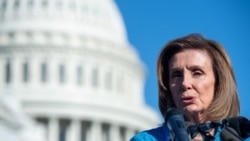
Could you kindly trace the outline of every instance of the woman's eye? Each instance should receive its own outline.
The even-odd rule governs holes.
[[[175,78],[180,77],[183,75],[179,72],[174,72],[171,74],[171,78]]]
[[[193,74],[195,76],[199,76],[203,74],[202,71],[194,71]]]

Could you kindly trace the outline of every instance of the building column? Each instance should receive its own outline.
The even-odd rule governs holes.
[[[89,138],[91,138],[86,140],[90,141],[102,141],[101,137],[102,139],[102,130],[101,123],[96,121],[93,121],[91,127],[90,132],[90,134]]]
[[[110,135],[111,137],[111,141],[121,141],[120,130],[119,126],[117,125],[111,125]]]
[[[48,134],[48,141],[59,141],[59,120],[55,118],[51,118],[49,119]]]
[[[68,135],[66,141],[80,141],[81,135],[81,124],[80,120],[74,119],[73,118],[70,124],[69,130],[68,131]]]
[[[135,135],[135,131],[131,129],[126,129],[125,134],[125,140],[128,141]]]

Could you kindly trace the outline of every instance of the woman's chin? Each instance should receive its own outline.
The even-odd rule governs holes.
[[[187,105],[189,106],[185,106],[183,109],[184,113],[188,113],[191,114],[196,113],[200,111],[200,108],[195,105]]]

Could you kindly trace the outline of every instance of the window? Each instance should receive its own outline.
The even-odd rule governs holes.
[[[12,73],[11,70],[12,72],[11,67],[11,63],[10,59],[8,59],[5,67],[5,80],[7,84],[11,82],[12,80]]]
[[[41,2],[43,8],[47,8],[48,4],[48,1],[46,0],[42,0],[42,4]]]
[[[28,6],[28,8],[31,8],[29,9],[33,8],[34,1],[32,0],[28,0],[28,4],[27,2]]]
[[[94,87],[98,87],[99,83],[98,85],[98,81],[99,75],[98,77],[99,73],[97,68],[94,68],[92,72],[92,86]]]
[[[15,0],[14,3],[13,7],[14,9],[18,9],[20,4],[20,1],[19,0]]]
[[[77,66],[77,70],[75,71],[77,71],[76,75],[77,73],[76,80],[77,78],[77,83],[78,85],[82,85],[83,83],[83,67],[81,66]]]
[[[3,0],[1,4],[1,8],[0,6],[1,11],[2,11],[6,10],[7,4],[7,0]]]
[[[47,65],[46,63],[42,63],[41,66],[41,81],[43,82],[47,82],[48,76],[48,71],[47,68],[48,70]]]
[[[59,64],[59,81],[60,83],[64,83],[65,81],[65,67],[62,63],[60,66]]]
[[[23,82],[28,82],[29,81],[29,77],[30,73],[29,75],[29,69],[28,62],[25,62],[23,65]]]

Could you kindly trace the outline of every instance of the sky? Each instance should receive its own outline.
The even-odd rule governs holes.
[[[250,119],[250,40],[250,0],[219,0],[221,1],[215,0],[168,0],[115,0],[116,3],[122,15],[126,28],[129,42],[131,43],[138,52],[139,56],[146,68],[145,101],[147,105],[148,105],[160,115],[158,108],[158,93],[156,71],[156,64],[158,56],[163,46],[168,42],[173,39],[181,37],[191,33],[199,33],[207,38],[215,40],[224,46],[231,60],[237,83],[241,109],[240,115]]]

